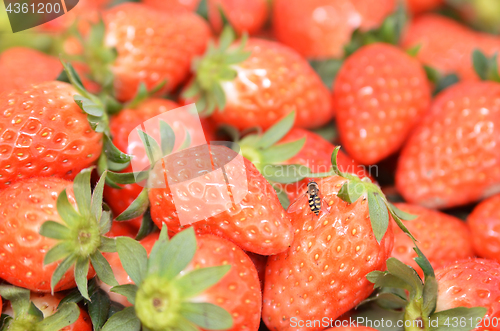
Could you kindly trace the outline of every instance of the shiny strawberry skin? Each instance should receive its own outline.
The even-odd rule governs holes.
[[[273,188],[249,160],[243,159],[246,171],[248,192],[241,202],[236,203],[236,209],[225,210],[218,214],[191,224],[198,234],[214,234],[230,240],[245,250],[264,255],[276,254],[285,251],[289,246],[292,240],[292,226],[288,217],[282,207]],[[153,222],[160,227],[165,223],[171,233],[177,233],[182,229],[173,200],[171,189],[167,186],[166,188],[153,188],[149,189],[150,209]],[[175,158],[164,163],[171,164],[184,164],[182,170],[177,172],[173,169],[167,169],[171,174],[175,172],[178,175],[171,180],[184,181],[185,174],[195,177],[201,177],[206,169],[212,169],[211,158],[195,156],[204,152],[205,147],[201,146],[175,153]],[[225,155],[234,155],[232,151],[225,147],[210,145],[211,152],[216,153],[213,158],[213,166],[224,165],[226,160]],[[196,202],[196,195],[191,197],[182,208],[196,212],[198,206]],[[236,173],[229,166],[225,166],[229,183],[233,182],[232,176]],[[161,187],[154,182],[151,187]],[[191,187],[196,187],[195,180]],[[233,190],[235,185],[229,184]],[[238,168],[241,164],[237,160]]]
[[[273,30],[278,41],[293,48],[303,56],[309,58],[322,58],[341,57],[343,53],[343,47],[350,42],[352,32],[357,28],[366,29],[374,28],[381,24],[384,18],[394,10],[396,2],[392,0],[384,0],[375,2],[368,0],[310,0],[306,1],[298,0],[274,0],[273,5]]]
[[[411,13],[415,15],[437,8],[442,5],[444,4],[444,0],[406,0],[406,5],[408,9]]]
[[[0,92],[8,91],[21,88],[28,85],[41,83],[47,81],[51,81],[56,79],[63,69],[62,65],[58,59],[33,49],[24,47],[14,47],[6,50],[0,54],[0,72],[2,73],[0,77]]]
[[[94,132],[87,120],[87,115],[77,106],[72,97],[77,93],[69,84],[54,81],[42,83],[0,94],[0,107],[3,111],[0,117],[0,189],[4,189],[18,180],[35,176],[53,176],[68,179],[73,179],[79,171],[94,164],[100,155],[102,147],[102,134]]]
[[[259,327],[261,311],[261,291],[257,271],[251,259],[242,250],[232,243],[222,238],[211,235],[201,235],[197,237],[198,248],[192,261],[185,269],[188,270],[230,264],[231,268],[228,274],[221,279],[217,284],[200,294],[204,302],[212,303],[226,309],[233,317],[233,327],[228,331],[246,330],[257,331]],[[113,268],[118,282],[120,285],[133,283],[124,270],[118,257],[118,253],[107,253],[106,258]],[[110,286],[101,282],[100,286],[109,293],[111,299],[127,306],[131,306],[123,296],[109,291]],[[149,254],[155,242],[158,238],[158,233],[153,233],[140,242]]]
[[[362,47],[345,61],[336,78],[333,96],[333,103],[336,113],[339,132],[342,144],[353,158],[363,164],[374,164],[398,150],[404,142],[413,127],[423,114],[427,112],[431,98],[430,87],[424,70],[419,62],[401,50],[391,45],[380,43]]]
[[[201,0],[142,0],[142,4],[143,3],[156,9],[158,9],[173,12],[191,11],[192,12],[196,10]]]
[[[244,129],[257,126],[267,129],[293,110],[296,110],[296,126],[307,128],[317,127],[327,123],[333,116],[328,89],[307,62],[297,53],[293,50],[276,42],[251,37],[244,49],[252,53],[248,59],[234,66],[238,73],[238,77],[222,84],[226,97],[226,105],[223,111],[215,110],[213,117],[217,123],[232,125],[239,129]]]
[[[438,298],[436,311],[440,311],[460,307],[484,307],[488,309],[486,316],[482,319],[485,325],[490,327],[479,326],[471,331],[496,331],[500,330],[500,326],[496,323],[500,318],[500,296],[498,290],[500,287],[500,264],[493,261],[481,259],[471,259],[469,260],[462,260],[436,271],[436,278],[438,282]]]
[[[480,257],[495,260],[500,263],[500,195],[496,195],[485,200],[475,207],[471,214],[467,217],[467,222],[471,230],[472,236],[472,245],[476,254]]]
[[[42,264],[45,254],[59,241],[39,235],[40,226],[46,221],[50,220],[61,223],[64,221],[59,217],[56,207],[57,196],[64,188],[68,189],[68,195],[71,202],[76,206],[76,203],[72,197],[72,182],[57,178],[30,178],[15,183],[5,190],[0,191],[0,213],[2,217],[0,223],[0,277],[14,285],[41,292],[50,292],[50,283],[51,277],[58,264],[56,262],[46,265]],[[70,268],[55,288],[55,292],[75,287],[73,268]],[[88,275],[92,276],[93,272]]]
[[[187,78],[192,60],[195,56],[203,53],[211,34],[208,24],[199,16],[191,12],[179,13],[171,13],[163,11],[159,11],[145,5],[133,3],[125,3],[114,7],[103,14],[106,25],[106,46],[117,48],[118,56],[112,66],[115,92],[118,99],[124,101],[132,99],[135,95],[140,82],[144,82],[148,89],[152,89],[163,81],[167,80],[162,92],[171,91]]]
[[[208,10],[208,18],[213,28],[217,31],[222,30],[223,23],[219,11],[221,8],[229,22],[236,32],[241,33],[246,32],[250,34],[254,34],[260,30],[266,21],[268,13],[268,4],[266,0],[210,0],[207,2]]]
[[[500,155],[497,150],[500,143],[500,84],[491,82],[466,82],[457,84],[443,91],[433,102],[429,111],[413,132],[401,153],[396,173],[396,186],[398,190],[408,202],[432,208],[444,208],[466,204],[492,195],[500,191]]]
[[[312,172],[319,173],[331,171],[331,157],[334,150],[335,146],[317,134],[307,130],[299,128],[292,128],[287,135],[280,140],[280,143],[284,143],[294,141],[299,139],[306,138],[306,141],[302,149],[294,156],[285,163],[290,164],[297,164],[304,165],[310,168]],[[362,178],[367,176],[372,178],[366,169],[340,150],[337,157],[337,162],[340,170],[343,172],[353,173]],[[310,179],[307,178],[299,182],[288,184],[280,184],[280,187],[286,191],[290,201],[294,201],[304,189]]]
[[[373,285],[365,278],[368,273],[375,270],[384,270],[393,245],[393,234],[391,225],[379,245],[372,232],[367,201],[364,197],[349,205],[336,196],[346,179],[334,176],[318,181],[320,191],[331,208],[329,213],[319,219],[311,214],[307,207],[300,212],[293,214],[292,223],[294,227],[294,239],[289,250],[283,253],[269,257],[266,272],[263,307],[263,320],[270,330],[321,330],[321,328],[291,328],[291,317],[296,317],[301,320],[313,320],[325,317],[336,319],[368,297],[373,290]]]
[[[478,80],[478,77],[474,70],[472,62],[472,53],[475,49],[479,49],[490,57],[496,52],[500,51],[500,40],[497,36],[493,36],[485,33],[476,32],[467,27],[460,24],[451,19],[435,14],[426,14],[415,19],[410,23],[408,28],[402,39],[402,46],[407,49],[420,45],[416,58],[423,63],[436,69],[445,74],[456,73],[463,80]]]
[[[416,219],[408,221],[403,221],[407,228],[418,241],[418,245],[422,252],[428,259],[435,270],[455,261],[474,257],[471,242],[471,233],[468,226],[461,220],[450,215],[416,205],[397,203],[396,207],[411,214],[419,216]],[[392,256],[415,269],[423,279],[423,272],[414,260],[417,257],[412,240],[398,226],[393,226],[394,230],[394,247]]]

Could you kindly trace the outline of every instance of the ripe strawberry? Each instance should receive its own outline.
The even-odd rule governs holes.
[[[215,321],[209,321],[213,317],[208,310],[204,316],[208,322],[221,323],[228,318],[234,322],[228,327],[208,327],[200,325],[203,329],[255,330],[259,328],[261,304],[261,295],[257,273],[250,258],[239,248],[227,240],[211,235],[204,235],[196,237],[191,229],[179,233],[168,242],[166,229],[160,235],[156,234],[149,235],[139,244],[130,239],[117,238],[118,253],[110,253],[107,258],[114,267],[120,284],[134,284],[135,293],[127,295],[128,301],[134,303],[134,307],[128,308],[128,313],[135,314],[139,320],[151,330],[167,329],[174,323],[177,328],[191,319],[182,312],[184,305],[202,302],[224,310]],[[124,259],[127,254],[126,246],[139,245],[142,257],[136,263],[145,264],[145,255],[149,254],[148,269],[143,271],[140,279],[134,279],[136,274],[131,272],[134,266]],[[163,306],[165,310],[154,309],[150,302],[161,303],[168,298],[168,305]],[[173,256],[177,266],[168,266],[164,259]],[[117,295],[111,292],[121,293],[117,286],[111,289],[110,295],[115,300]],[[183,254],[172,255],[172,247]],[[167,272],[171,273],[166,280]],[[128,307],[131,303],[125,303]]]
[[[154,8],[163,10],[173,12],[192,11],[191,12],[196,10],[201,0],[142,0],[142,4],[143,3]]]
[[[444,4],[444,0],[406,0],[406,4],[408,11],[415,15],[437,8]]]
[[[500,94],[500,84],[491,82],[465,82],[454,85],[442,92],[433,102],[429,111],[415,129],[401,152],[396,173],[396,186],[407,202],[433,208],[444,208],[466,204],[492,195],[500,191],[500,156],[497,147],[500,143],[500,105],[498,101]]]
[[[0,94],[0,107],[3,111],[0,121],[0,189],[4,189],[18,180],[35,176],[54,176],[66,179],[73,179],[79,171],[93,164],[100,155],[102,146],[102,134],[94,132],[87,121],[87,115],[81,111],[73,99],[76,92],[69,84],[54,81],[42,83]]]
[[[331,176],[318,181],[319,190],[323,197],[324,204],[318,217],[312,214],[305,198],[303,210],[293,215],[292,222],[295,230],[293,243],[288,251],[269,257],[266,272],[263,307],[263,320],[270,330],[321,330],[318,326],[311,328],[302,327],[292,328],[292,317],[307,321],[325,318],[336,319],[368,297],[374,288],[365,277],[371,271],[385,269],[385,261],[390,255],[393,244],[393,236],[389,213],[400,222],[401,212],[387,202],[380,189],[366,179],[361,180],[355,176],[339,172],[336,163],[333,163],[336,173],[343,176]],[[331,160],[337,160],[335,152]],[[341,199],[346,199],[352,203],[347,203]],[[292,212],[292,206],[287,211]]]
[[[222,10],[230,25],[240,34],[244,32],[252,34],[257,33],[262,28],[266,21],[269,9],[268,8],[268,2],[265,0],[210,0],[207,2],[208,10],[208,18],[213,28],[217,31],[221,31],[223,27],[223,21],[219,12]]]
[[[337,118],[337,123],[342,144],[353,158],[363,164],[373,164],[378,162],[398,150],[404,142],[415,124],[428,109],[431,97],[430,88],[425,72],[418,61],[399,49],[389,44],[375,43],[361,48],[346,60],[340,70],[335,81],[335,88],[333,94],[333,103]]]
[[[303,56],[311,58],[322,58],[341,57],[344,52],[343,47],[350,42],[352,32],[358,28],[365,30],[371,29],[380,25],[386,16],[390,14],[395,8],[396,1],[392,0],[373,1],[367,0],[311,0],[307,1],[297,0],[276,0],[273,4],[273,27],[275,36],[280,42],[293,48]]]
[[[87,31],[90,26],[90,22],[94,23],[99,20],[99,12],[107,0],[100,1],[92,0],[80,0],[66,13],[37,27],[37,29],[43,32],[60,33],[64,33],[76,22],[78,22],[78,27]]]
[[[301,150],[294,156],[287,161],[286,164],[298,164],[306,166],[310,168],[313,173],[323,173],[331,171],[331,156],[335,148],[335,146],[320,136],[310,131],[299,128],[292,128],[284,138],[280,140],[280,144],[298,140],[302,138],[306,139],[305,143]],[[338,165],[341,171],[355,174],[361,178],[366,177],[371,177],[367,170],[341,151],[338,152]],[[287,194],[290,200],[293,201],[302,193],[310,180],[310,178],[306,178],[297,183],[285,184],[280,186]]]
[[[472,213],[468,216],[467,221],[471,231],[472,245],[475,253],[480,257],[495,260],[500,263],[500,211],[498,207],[500,203],[500,195],[495,195],[476,206]]]
[[[42,82],[55,80],[61,72],[63,68],[60,62],[57,58],[50,56],[33,49],[22,47],[14,47],[6,50],[0,54],[0,71],[2,74],[0,77],[0,92],[9,91],[15,89],[19,89],[28,85],[42,83]],[[30,71],[25,69],[30,67]]]
[[[222,34],[218,49],[210,48],[202,58],[195,63],[196,76],[189,88],[183,94],[188,99],[196,99],[198,109],[208,115],[213,113],[213,117],[218,124],[229,124],[241,130],[257,126],[267,129],[292,111],[296,111],[297,120],[295,126],[310,128],[326,124],[333,116],[328,90],[308,63],[293,50],[276,42],[254,38],[233,44],[234,35],[227,28]],[[214,76],[213,71],[220,72]]]
[[[419,247],[431,263],[432,267],[436,269],[458,260],[474,257],[470,240],[471,236],[470,230],[464,222],[450,215],[415,205],[397,203],[396,206],[400,209],[414,215],[419,215],[416,219],[405,222],[407,228],[419,242]],[[423,277],[423,272],[414,260],[418,254],[413,250],[414,244],[412,241],[404,232],[398,228],[394,230],[394,248],[391,256],[412,267]]]
[[[62,295],[57,293],[53,295],[45,293],[31,293],[27,290],[8,285],[0,285],[0,294],[10,301],[4,312],[4,314],[13,318],[5,321],[3,325],[8,330],[39,330],[39,328],[43,330],[78,331],[92,331],[92,325],[89,316],[86,311],[80,308],[74,303],[65,303],[58,307],[59,303],[63,299]],[[22,311],[23,305],[31,308],[27,311]],[[40,315],[36,316],[35,311]]]
[[[204,51],[211,34],[208,26],[202,18],[193,13],[170,13],[153,9],[145,5],[134,3],[123,3],[105,12],[104,19],[106,26],[105,42],[106,46],[116,48],[118,55],[116,59],[110,63],[114,78],[113,83],[117,99],[124,101],[132,99],[136,93],[140,82],[144,82],[149,90],[166,81],[162,91],[171,91],[187,78],[193,57],[200,54]]]
[[[165,182],[163,171],[153,178],[149,195],[152,219],[157,226],[161,227],[164,222],[171,233],[178,233],[182,228],[173,199],[173,194],[178,194],[180,199],[184,200],[185,204],[181,206],[184,213],[191,211],[194,215],[200,208],[200,198],[198,192],[195,188],[204,184],[205,178],[201,175],[209,170],[225,167],[226,175],[234,197],[244,193],[244,198],[240,202],[236,201],[234,206],[228,209],[224,202],[214,202],[214,205],[221,203],[222,212],[191,224],[198,234],[209,233],[223,237],[233,242],[245,250],[264,255],[276,254],[285,250],[289,247],[292,239],[292,228],[289,217],[285,213],[272,187],[251,162],[245,159],[235,159],[231,165],[227,165],[227,160],[235,157],[235,153],[228,148],[218,145],[210,145],[211,158],[206,144],[175,153],[165,160],[165,172],[168,177],[168,182],[183,182],[191,177],[189,189],[179,184],[173,192]],[[245,188],[235,187],[234,183],[242,181],[239,176],[241,169],[245,169],[247,178],[248,191],[240,191]],[[183,168],[180,172],[175,169],[177,164]],[[202,194],[209,194],[208,190]]]
[[[496,52],[500,51],[500,42],[498,37],[484,33],[476,32],[448,18],[433,14],[427,14],[417,18],[412,21],[402,39],[402,46],[407,49],[420,46],[419,50],[416,56],[421,62],[438,70],[443,74],[455,73],[463,80],[478,80],[478,76],[474,71],[472,59],[472,53],[474,49],[479,49],[490,57]]]
[[[470,260],[462,260],[436,271],[436,279],[439,285],[436,311],[441,311],[458,307],[470,307],[479,306],[487,308],[487,312],[481,322],[479,318],[473,318],[472,326],[480,325],[473,331],[496,331],[500,330],[500,326],[496,323],[500,318],[500,305],[498,291],[500,284],[500,264],[494,261],[479,259],[472,259]]]

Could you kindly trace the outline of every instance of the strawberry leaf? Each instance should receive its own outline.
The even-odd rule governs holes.
[[[74,273],[75,277],[75,281],[78,288],[80,292],[85,299],[90,300],[89,293],[88,295],[87,281],[87,277],[89,269],[89,261],[90,260],[81,258],[76,261]]]
[[[79,174],[79,176],[75,177],[73,184],[75,200],[77,201],[78,210],[83,217],[88,217],[90,216],[88,212],[88,207],[91,203],[91,195],[92,197],[90,184],[91,174],[94,167],[89,167],[91,168],[83,169]]]
[[[104,252],[116,252],[116,243],[115,238],[101,237],[101,244],[99,247],[99,251]]]
[[[376,239],[379,244],[383,238],[386,232],[389,225],[389,214],[386,206],[383,199],[381,197],[378,192],[368,192],[367,196],[368,200],[369,212],[371,223],[372,229],[374,233]]]
[[[189,303],[183,303],[180,310],[181,315],[188,320],[204,329],[211,330],[221,330],[230,329],[233,325],[233,321],[232,317],[225,309],[209,303],[197,303],[191,302]]]
[[[73,205],[69,202],[66,190],[65,188],[59,195],[56,202],[56,205],[58,213],[61,218],[67,225],[71,227],[77,225],[81,220],[81,215],[74,209]]]
[[[132,156],[129,155],[122,152],[113,144],[111,139],[108,134],[104,134],[103,139],[103,151],[108,159],[113,162],[121,164],[128,164],[131,160]]]
[[[58,266],[54,271],[51,278],[51,292],[53,296],[55,286],[57,285],[62,278],[66,272],[73,264],[76,260],[76,255],[74,254],[70,254],[72,255],[67,256]]]
[[[138,289],[137,285],[133,284],[124,284],[126,285],[121,285],[115,286],[111,288],[111,292],[117,293],[126,297],[129,302],[133,305],[135,304],[135,299]]]
[[[100,221],[102,214],[103,192],[104,188],[105,180],[107,173],[108,172],[103,172],[95,188],[90,200],[91,200],[90,209],[90,214],[94,216],[96,220]],[[90,187],[90,177],[87,183],[88,187]]]
[[[93,267],[96,273],[100,280],[107,284],[111,286],[116,286],[118,284],[109,263],[100,252],[95,252],[94,254],[90,255],[90,259]]]
[[[307,177],[307,175],[311,173],[309,168],[305,166],[296,164],[286,165],[278,165],[266,164],[263,168],[261,172],[264,177],[268,180],[273,182],[286,184],[289,183],[294,183],[303,179]]]
[[[37,330],[44,331],[58,331],[64,328],[69,325],[73,324],[77,320],[80,315],[80,310],[78,306],[74,303],[65,303],[59,308],[57,312],[50,316],[49,316],[42,321],[37,324]]]
[[[148,261],[147,266],[148,275],[155,275],[160,273],[160,267],[163,263],[168,257],[166,254],[169,240],[168,235],[168,229],[166,225],[163,225],[158,239],[155,243],[150,253]]]
[[[458,307],[451,309],[447,310],[438,312],[430,316],[431,326],[434,322],[438,327],[431,327],[430,330],[433,331],[468,331],[476,329],[477,320],[483,318],[487,312],[487,309],[483,307],[466,308],[464,307]],[[455,318],[466,321],[465,326],[460,323],[456,323],[450,322]]]
[[[338,197],[347,202],[351,204],[358,200],[366,191],[364,185],[356,185],[358,184],[351,182],[353,181],[346,181],[342,186],[337,195]]]
[[[144,247],[140,243],[133,239],[128,237],[117,237],[116,240],[117,251],[121,262],[124,269],[130,277],[134,282],[136,284],[141,284],[146,274],[147,266],[147,253]]]
[[[262,151],[262,161],[269,164],[282,162],[286,161],[294,156],[302,149],[306,141],[305,137],[291,142],[275,145],[270,147]]]
[[[139,229],[135,238],[135,240],[139,241],[141,240],[151,233],[157,229],[154,223],[151,218],[151,216],[149,210],[145,210],[147,211],[143,214],[142,219],[141,225]]]
[[[144,214],[147,209],[149,205],[148,191],[147,188],[144,188],[134,201],[130,205],[126,210],[116,217],[115,221],[123,221],[130,220],[134,218],[138,217]]]
[[[162,155],[165,156],[170,154],[173,150],[175,143],[175,134],[173,130],[169,124],[162,120],[159,121],[159,122],[161,141],[160,143],[161,147]]]
[[[149,161],[152,167],[162,156],[161,151],[161,150],[158,144],[155,139],[145,132],[139,129],[137,129],[137,131],[144,147]]]
[[[118,312],[111,316],[107,322],[103,325],[102,331],[124,331],[122,330],[131,331],[141,331],[141,324],[140,320],[136,316],[134,307],[128,307],[123,310]]]
[[[343,61],[339,59],[329,59],[325,60],[310,60],[309,63],[311,66],[320,77],[325,85],[330,89],[334,88],[333,87],[334,81],[336,76],[342,65]]]
[[[257,148],[266,149],[270,147],[279,141],[289,132],[293,125],[295,121],[295,117],[296,115],[295,111],[291,111],[291,112],[278,122],[272,126],[265,132],[257,143]]]
[[[200,293],[219,282],[229,271],[232,267],[229,265],[223,265],[221,266],[209,267],[198,269],[191,271],[184,275],[174,281],[175,286],[181,293],[182,297],[188,298],[196,295]]]
[[[193,258],[197,248],[197,244],[193,228],[189,228],[176,234],[168,243],[165,253],[169,258],[160,265],[159,272],[160,277],[171,280],[185,268]]]
[[[33,302],[30,303],[30,307],[28,313],[28,314],[35,318],[35,321],[38,322],[42,320],[44,316],[42,312],[35,306]]]
[[[498,53],[495,53],[490,59],[483,53],[479,49],[475,49],[472,54],[472,60],[474,68],[478,76],[483,80],[488,80],[496,82],[500,82],[500,75],[498,69]]]
[[[80,95],[76,95],[75,94],[74,99],[77,104],[86,114],[99,118],[104,115],[104,111],[103,106],[88,98],[84,97]]]
[[[110,309],[111,301],[107,293],[100,288],[96,289],[90,297],[90,301],[87,302],[88,309],[89,315],[92,321],[94,331],[100,331],[107,319],[108,315]]]
[[[15,316],[28,314],[30,307],[30,291],[26,289],[10,285],[0,285],[0,296],[5,299],[10,301]]]
[[[52,221],[45,221],[40,228],[39,233],[44,236],[49,238],[61,240],[62,239],[70,239],[71,237],[71,232],[69,228],[60,223],[59,223]]]
[[[392,211],[400,218],[408,221],[411,220],[415,219],[419,216],[418,215],[414,215],[403,211],[401,210],[391,203],[388,203],[389,206]]]
[[[58,244],[50,249],[46,254],[44,258],[44,265],[46,265],[60,260],[66,257],[70,254],[69,251],[71,250],[72,246],[70,242],[68,241],[62,241],[64,242]],[[44,235],[42,231],[41,230],[41,234]],[[42,227],[43,229],[43,224]]]

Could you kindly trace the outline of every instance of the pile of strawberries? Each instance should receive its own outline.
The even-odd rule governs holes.
[[[0,43],[0,299],[0,330],[23,331],[67,330],[174,331],[219,330],[247,331],[384,330],[500,330],[500,82],[499,63],[500,39],[496,0],[136,0],[82,0],[67,14]],[[195,105],[201,120],[172,125],[160,120],[149,131],[144,125],[183,106],[193,110]],[[225,205],[209,176],[222,168],[232,203]],[[206,205],[215,206],[216,213],[201,217]],[[237,199],[236,185],[245,182],[245,193]],[[199,219],[189,225],[182,221],[185,214]],[[36,43],[42,37],[49,45]]]

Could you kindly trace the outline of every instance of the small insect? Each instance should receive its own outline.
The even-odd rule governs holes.
[[[312,179],[308,184],[306,193],[301,196],[295,201],[290,205],[287,211],[290,213],[292,213],[296,211],[302,207],[307,200],[309,208],[317,217],[319,214],[322,210],[325,213],[329,213],[329,209],[327,204],[321,195],[318,184]]]

